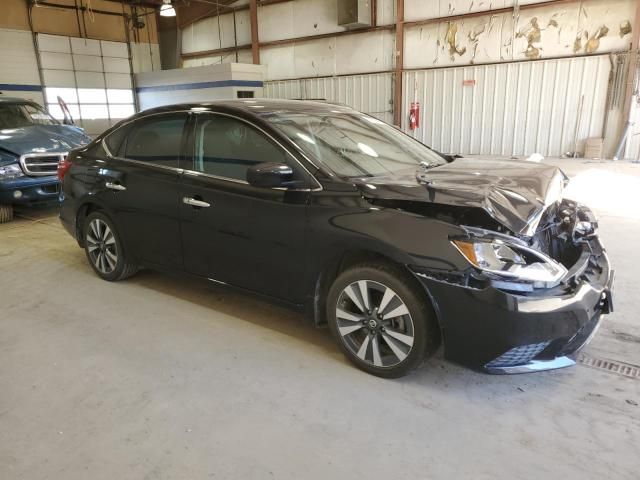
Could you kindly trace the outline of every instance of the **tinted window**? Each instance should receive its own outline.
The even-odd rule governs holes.
[[[226,116],[208,115],[201,115],[198,120],[196,129],[195,170],[222,177],[246,181],[246,171],[252,166],[264,162],[289,163],[286,152],[272,142],[261,132],[246,123]]]
[[[178,167],[181,149],[182,135],[186,120],[186,115],[171,115],[167,116],[158,116],[142,121],[133,127],[126,141],[126,158],[172,167]]]
[[[115,130],[105,137],[104,141],[107,147],[112,155],[117,156],[125,152],[120,151],[124,141],[129,131],[129,126],[124,126]]]

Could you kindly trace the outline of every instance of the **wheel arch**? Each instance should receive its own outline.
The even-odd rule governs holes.
[[[101,202],[94,198],[89,198],[81,204],[77,210],[76,215],[75,230],[78,243],[83,249],[84,247],[83,229],[86,218],[92,213],[98,211],[102,212],[105,215],[114,223],[117,229],[121,232],[121,226],[117,220],[117,218],[109,208]],[[125,235],[120,232],[120,241],[124,243],[127,248]]]
[[[421,282],[417,278],[407,265],[385,254],[370,250],[352,248],[336,254],[326,262],[325,266],[315,278],[315,282],[311,312],[311,317],[316,328],[326,326],[326,302],[329,290],[337,277],[344,271],[354,266],[369,263],[378,263],[388,265],[401,270],[412,283],[424,293],[424,297],[429,303],[440,334],[442,343],[443,339],[443,333],[442,324],[436,301],[429,289]]]

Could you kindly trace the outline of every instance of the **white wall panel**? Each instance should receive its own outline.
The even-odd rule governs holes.
[[[100,41],[91,39],[79,38],[74,37],[70,37],[72,53],[76,54],[87,55],[92,55],[97,56],[101,55],[100,45]]]
[[[78,88],[105,88],[105,78],[103,72],[90,72],[76,71],[75,74]]]
[[[391,70],[393,66],[392,47],[395,38],[391,32],[383,31],[375,31],[340,37],[334,37],[298,42],[291,44],[261,48],[261,63],[266,66],[266,79],[271,80],[352,74]]]
[[[102,60],[103,60],[104,71],[114,73],[130,73],[130,67],[128,59],[124,58],[120,58],[108,57],[104,56]]]
[[[119,42],[105,41],[100,41],[101,45],[102,55],[106,57],[116,57],[121,58],[128,59],[128,51],[126,43]]]
[[[105,73],[106,88],[123,89],[128,89],[132,88],[132,80],[130,74],[109,73]]]
[[[11,84],[40,85],[40,81],[36,61],[32,37],[30,32],[0,29],[0,68],[0,84]]]
[[[298,0],[294,1],[262,6],[258,10],[259,39],[265,42],[275,40],[292,38],[338,32],[346,29],[337,25],[337,4],[335,0],[330,1],[322,0]]]
[[[237,51],[237,60],[235,52],[227,53],[223,55],[205,56],[207,57],[188,58],[184,59],[182,67],[187,68],[226,63],[234,63],[232,62],[251,64],[253,63],[252,51],[248,49]]]
[[[103,70],[102,58],[100,56],[88,55],[83,55],[73,54],[73,63],[76,70],[94,72],[102,72]]]
[[[377,25],[389,25],[395,23],[395,0],[378,0],[376,5],[377,7]]]
[[[458,0],[405,0],[405,21],[411,21],[459,15],[467,13],[478,12],[501,8],[508,7],[513,5],[513,0],[494,0],[490,1]],[[519,3],[524,4],[521,0]]]
[[[41,52],[45,51],[50,52],[71,53],[71,48],[70,44],[69,37],[64,36],[43,34],[38,34],[38,45]]]
[[[378,31],[352,36],[336,37],[335,53],[335,70],[334,74],[340,75],[367,72],[392,70],[394,65],[393,52],[395,41],[394,33],[389,31]]]
[[[136,73],[155,71],[161,70],[161,64],[159,48],[159,44],[137,43],[131,43],[132,60],[133,68],[133,72]]]
[[[63,70],[43,70],[43,74],[45,86],[52,87],[76,87],[75,75],[73,71]]]
[[[295,46],[291,44],[260,49],[260,56],[261,62],[265,67],[265,80],[271,80],[291,78],[296,78],[295,59]]]
[[[580,152],[587,137],[601,137],[605,113],[610,64],[608,57],[602,55],[592,57],[414,71],[404,73],[403,129],[407,129],[409,105],[413,101],[419,101],[421,106],[421,128],[414,132],[414,137],[442,152],[470,154],[521,155],[536,153],[556,156],[575,149],[576,130]],[[475,82],[475,85],[465,85],[465,81]],[[582,115],[578,115],[582,105]]]
[[[299,99],[320,99],[348,105],[357,110],[368,113],[389,123],[393,122],[392,105],[393,74],[389,73],[378,74],[356,75],[347,76],[265,82],[264,91],[265,97],[270,98]]]
[[[234,34],[234,18],[232,13],[214,17],[210,17],[194,23],[188,26],[182,30],[182,53],[190,53],[200,51],[214,50],[221,48],[231,47],[235,45]],[[250,26],[249,15],[248,11],[236,12],[235,23],[235,29],[238,45],[245,45],[251,42]]]
[[[52,69],[73,70],[73,62],[71,54],[63,53],[41,52],[41,65],[43,69]]]
[[[512,13],[490,14],[463,19],[444,20],[438,23],[406,27],[404,47],[405,68],[429,68],[452,65],[464,65],[573,56],[577,54],[590,54],[623,51],[628,49],[632,35],[621,28],[629,22],[633,23],[636,0],[585,0],[554,5],[542,5],[535,8],[521,9],[515,18]],[[477,2],[468,0],[434,1],[411,0],[405,5],[407,21],[451,16],[471,12],[481,12],[493,8],[508,7],[512,5],[512,1]]]

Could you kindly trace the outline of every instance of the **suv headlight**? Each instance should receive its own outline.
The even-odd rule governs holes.
[[[4,166],[0,166],[0,180],[6,180],[15,178],[23,176],[24,174],[18,164],[12,163]]]
[[[0,149],[0,180],[5,180],[20,177],[24,175],[18,163],[18,158],[14,155],[10,153]]]
[[[474,266],[491,278],[507,283],[497,284],[501,287],[514,290],[530,290],[534,288],[551,288],[559,284],[561,280],[567,273],[567,269],[557,262],[542,253],[525,246],[513,243],[509,243],[502,239],[495,238],[452,239],[453,244],[464,257]],[[518,283],[525,284],[519,286]],[[525,288],[528,283],[529,288]]]

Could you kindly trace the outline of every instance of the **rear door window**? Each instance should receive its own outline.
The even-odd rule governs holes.
[[[131,132],[127,137],[124,157],[130,159],[168,167],[178,168],[181,155],[182,140],[187,118],[187,114],[168,114],[155,116],[143,120],[131,127]]]

